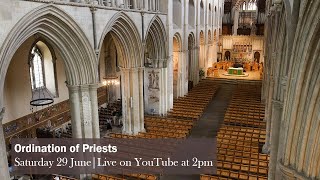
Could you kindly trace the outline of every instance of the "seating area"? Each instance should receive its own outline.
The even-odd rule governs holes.
[[[75,178],[74,178],[61,175],[53,174],[52,177],[53,180],[79,180]]]
[[[245,180],[258,179],[267,179],[269,156],[261,153],[261,148],[265,142],[266,132],[266,125],[264,121],[264,107],[260,101],[261,94],[259,86],[253,85],[238,85],[233,94],[232,99],[225,114],[224,121],[217,135],[217,173],[214,175],[201,175],[201,180],[232,179],[241,179]]]
[[[218,87],[212,80],[208,80],[207,79],[203,80],[190,91],[189,92],[186,96],[182,97],[180,97],[174,101],[173,109],[168,113],[169,118],[170,117],[176,117],[195,120],[198,120],[201,116],[204,110],[212,99]]]
[[[106,108],[101,107],[100,109],[99,107],[99,124],[101,129],[107,129],[107,127],[108,123],[112,123],[112,125],[118,125],[118,127],[121,123],[119,119],[122,114],[122,103],[120,99],[112,103],[108,104]]]

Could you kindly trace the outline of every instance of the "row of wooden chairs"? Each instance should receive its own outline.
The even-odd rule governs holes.
[[[220,161],[218,159],[217,164],[217,168],[226,169],[236,171],[240,171],[245,172],[262,175],[267,175],[268,173],[268,167],[256,165],[252,165],[252,164],[247,165],[248,161],[250,164],[250,160],[244,161],[246,160],[243,160],[239,163],[234,162]]]
[[[245,132],[245,133],[247,132],[256,134],[260,134],[264,135],[266,134],[266,130],[261,128],[255,128],[241,127],[226,125],[222,125],[220,128],[221,131],[228,130],[239,132]]]
[[[93,174],[92,176],[92,180],[126,180],[128,179],[113,176],[107,175],[97,174]]]
[[[265,141],[266,133],[265,129],[266,125],[264,121],[264,107],[261,103],[260,96],[261,91],[257,88],[250,85],[246,86],[240,86],[237,87],[231,101],[225,114],[224,122],[217,135],[217,173],[214,175],[201,175],[201,180],[230,179],[242,179],[246,180],[251,179],[259,179],[263,180],[267,179],[269,156],[265,154],[260,153],[261,149],[261,145],[263,145]]]
[[[193,126],[194,124],[194,123],[192,120],[188,120],[179,118],[169,117],[155,117],[145,116],[145,122],[156,122],[163,123],[165,125],[169,124],[180,125],[189,125]]]
[[[239,157],[247,158],[265,161],[268,161],[269,159],[269,155],[260,153],[252,152],[247,152],[235,150],[222,148],[218,148],[217,150],[217,154],[222,155],[226,155],[230,156]]]
[[[175,100],[174,103],[173,109],[170,111],[168,115],[174,117],[179,117],[188,119],[188,118],[196,120],[198,120],[201,116],[204,110],[212,99],[217,89],[217,84],[213,82],[215,81],[209,80],[202,80],[199,84],[194,87],[185,97],[181,97]]]
[[[265,160],[259,160],[248,158],[243,157],[239,157],[224,155],[219,155],[218,153],[218,158],[217,158],[219,161],[226,162],[238,163],[241,164],[252,165],[264,167],[268,167],[268,162]]]

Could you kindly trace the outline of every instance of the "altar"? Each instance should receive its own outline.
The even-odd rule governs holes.
[[[228,74],[231,75],[244,75],[243,70],[243,68],[236,68],[230,67],[228,70]]]

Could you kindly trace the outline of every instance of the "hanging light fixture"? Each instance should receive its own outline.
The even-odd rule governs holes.
[[[30,101],[30,105],[33,106],[44,106],[49,105],[54,103],[54,100],[51,93],[49,92],[47,88],[43,87],[45,88],[41,88],[34,90],[33,89],[32,96],[32,100]]]
[[[43,56],[39,48],[35,45],[32,50],[31,53],[29,64],[30,67],[31,85],[32,98],[30,102],[30,105],[34,107],[44,106],[49,105],[54,103],[54,99],[53,96],[46,87],[45,84],[45,80],[43,60]]]
[[[108,86],[119,85],[120,83],[118,79],[118,77],[114,76],[109,76],[102,78],[104,79],[103,84],[104,86]]]

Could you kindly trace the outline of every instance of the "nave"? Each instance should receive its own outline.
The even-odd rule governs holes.
[[[174,107],[167,117],[147,116],[145,122],[146,132],[135,136],[128,135],[117,133],[110,133],[110,138],[180,138],[199,137],[216,138],[218,143],[217,146],[217,170],[216,174],[209,175],[179,176],[144,174],[132,174],[110,175],[95,174],[91,177],[96,180],[108,180],[141,179],[152,180],[159,179],[163,180],[180,179],[196,179],[205,180],[228,179],[248,179],[252,180],[256,179],[267,180],[269,155],[262,154],[262,147],[265,143],[266,129],[266,125],[263,120],[264,116],[264,107],[261,103],[261,81],[247,81],[239,80],[231,81],[208,78],[202,81],[184,97],[177,99],[174,103]],[[184,108],[186,113],[179,112]],[[157,148],[153,147],[156,152]]]

